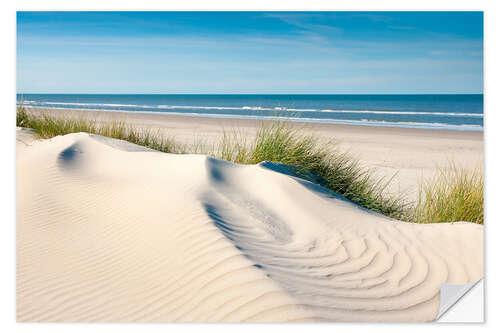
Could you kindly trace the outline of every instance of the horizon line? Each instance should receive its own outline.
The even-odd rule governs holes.
[[[410,93],[90,93],[86,92],[72,93],[58,93],[50,92],[52,93],[40,92],[28,92],[24,93],[16,92],[16,95],[84,95],[484,95],[484,92],[478,93]]]

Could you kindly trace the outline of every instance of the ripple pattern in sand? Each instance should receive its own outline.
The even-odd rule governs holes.
[[[421,321],[435,319],[439,305],[439,283],[471,283],[482,276],[482,232],[482,226],[463,223],[426,226],[403,223],[372,214],[338,198],[331,198],[321,187],[272,170],[264,165],[241,166],[198,155],[172,155],[149,151],[122,142],[80,133],[18,145],[17,162],[17,321],[54,322],[182,322],[301,321],[324,320],[349,321]]]
[[[440,283],[468,283],[477,281],[482,275],[482,226],[467,223],[420,225],[399,222],[365,211],[344,200],[332,197],[322,188],[306,181],[279,174],[270,170],[264,165],[255,167],[258,171],[209,158],[206,162],[209,176],[215,170],[226,177],[213,177],[211,190],[203,197],[206,213],[230,241],[272,279],[276,281],[303,306],[322,320],[347,321],[426,321],[435,319],[439,310]],[[299,226],[307,226],[311,232],[300,232]],[[296,212],[290,213],[290,207],[294,207]],[[281,231],[285,237],[276,236]],[[238,179],[247,179],[243,184]],[[261,195],[265,191],[271,191],[266,195]],[[273,178],[266,174],[273,173]]]

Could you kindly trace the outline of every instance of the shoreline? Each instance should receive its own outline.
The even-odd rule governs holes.
[[[197,113],[168,112],[131,110],[96,109],[78,108],[50,107],[40,107],[27,105],[23,105],[26,109],[45,110],[63,110],[65,111],[72,110],[80,112],[98,112],[113,113],[136,114],[170,116],[176,116],[200,118],[219,119],[251,120],[262,121],[283,121],[292,123],[315,124],[349,126],[374,127],[411,129],[428,130],[439,130],[465,132],[484,132],[484,127],[477,125],[448,125],[444,123],[429,123],[407,122],[374,121],[362,120],[321,119],[311,118],[268,116],[236,115]]]
[[[456,136],[457,132],[460,136],[484,137],[484,127],[480,130],[462,130],[434,128],[422,128],[389,126],[382,126],[354,124],[343,124],[314,122],[295,120],[288,120],[285,118],[261,119],[236,118],[224,117],[198,116],[194,114],[189,114],[146,111],[131,111],[115,110],[93,109],[55,108],[45,108],[25,106],[27,110],[46,112],[54,114],[61,112],[69,115],[73,114],[99,116],[107,115],[113,118],[118,118],[122,117],[134,119],[135,118],[157,120],[165,120],[169,117],[171,120],[190,119],[196,119],[197,122],[209,123],[214,122],[226,124],[232,124],[236,122],[246,123],[252,126],[264,122],[284,121],[293,126],[302,126],[306,125],[312,127],[345,129],[356,128],[365,128],[374,132],[381,131],[390,131],[396,133],[420,133],[422,134],[427,132],[443,134],[450,132],[450,136]]]

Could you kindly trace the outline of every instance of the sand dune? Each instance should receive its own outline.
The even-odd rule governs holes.
[[[469,223],[419,225],[396,221],[368,211],[330,194],[318,185],[290,176],[287,167],[268,163],[251,166],[237,165],[200,155],[175,155],[156,152],[129,143],[82,133],[67,135],[35,142],[29,133],[18,128],[17,157],[17,315],[19,321],[113,321],[207,322],[274,321],[427,321],[435,319],[439,311],[440,283],[472,283],[483,276],[483,226]]]
[[[287,125],[305,134],[312,134],[326,141],[333,140],[338,143],[338,148],[358,159],[365,167],[374,169],[377,175],[393,181],[388,184],[387,193],[402,194],[409,200],[417,201],[419,184],[432,179],[439,174],[438,169],[449,167],[450,162],[469,170],[483,167],[483,132],[437,130],[429,130],[402,128],[357,126],[325,124],[311,124],[288,122]],[[178,116],[166,114],[135,114],[128,112],[100,112],[84,110],[39,109],[30,109],[30,112],[38,113],[43,112],[52,116],[77,117],[89,117],[101,123],[122,121],[136,128],[159,132],[166,136],[172,136],[180,143],[191,145],[211,145],[220,141],[223,129],[229,132],[237,131],[250,141],[263,123],[259,121],[244,119],[224,119]]]

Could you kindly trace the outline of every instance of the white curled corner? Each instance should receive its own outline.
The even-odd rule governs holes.
[[[483,278],[473,283],[465,284],[455,284],[441,283],[440,290],[440,311],[435,321],[442,322],[483,322]],[[464,309],[457,309],[457,316],[450,313],[451,316],[444,316],[447,318],[440,318],[445,314],[453,307],[453,311],[459,306]],[[474,318],[471,320],[459,315],[459,313],[470,313],[470,311],[475,311],[476,315],[470,316],[469,317]],[[464,297],[472,288],[477,289],[477,290],[471,299]],[[471,302],[475,303],[471,305],[467,304],[461,304],[466,302]],[[461,300],[463,296],[465,299]]]

